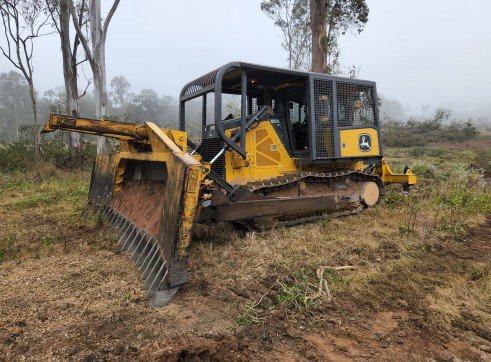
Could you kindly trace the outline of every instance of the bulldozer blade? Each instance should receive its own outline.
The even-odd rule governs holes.
[[[187,279],[187,264],[191,233],[199,198],[200,185],[207,172],[204,166],[179,148],[165,133],[153,124],[147,124],[147,132],[154,152],[145,154],[120,151],[116,154],[97,156],[93,169],[89,194],[89,203],[103,208],[103,214],[114,229],[118,245],[133,260],[140,270],[142,282],[152,306],[162,306],[168,303],[178,289]]]

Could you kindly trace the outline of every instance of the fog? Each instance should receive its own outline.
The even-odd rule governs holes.
[[[358,78],[376,81],[379,92],[387,99],[396,100],[403,105],[406,115],[423,116],[440,107],[452,109],[456,115],[479,117],[490,114],[491,104],[489,86],[491,82],[491,20],[491,0],[476,0],[465,2],[454,0],[366,0],[370,9],[369,21],[361,34],[348,34],[340,39],[342,68],[347,72],[349,66],[354,66],[359,70]],[[151,87],[159,94],[177,97],[184,84],[228,62],[237,60],[282,67],[287,66],[287,53],[281,47],[282,32],[260,10],[260,0],[192,0],[176,2],[143,0],[137,1],[122,0],[114,16],[108,32],[106,60],[108,83],[115,76],[123,75],[131,84],[132,92]],[[60,42],[56,35],[40,39],[36,46],[34,57],[36,87],[40,92],[63,85]],[[15,70],[3,56],[0,60],[0,72]],[[89,79],[91,73],[87,63],[83,72]],[[105,14],[113,1],[105,1]]]

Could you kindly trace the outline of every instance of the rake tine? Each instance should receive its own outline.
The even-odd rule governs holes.
[[[153,269],[154,265],[158,259],[158,249],[157,247],[155,251],[152,256],[146,268],[142,274],[142,280],[146,280],[152,269]]]
[[[133,231],[129,232],[125,232],[125,233],[122,237],[118,242],[118,244],[122,250],[124,246],[124,245],[130,237]]]
[[[155,276],[151,282],[150,282],[147,295],[153,294],[152,291],[153,293],[156,289],[155,285],[158,287],[160,285],[161,281],[161,275],[164,271],[165,266],[165,262],[163,263],[161,263],[161,265]]]
[[[143,273],[146,269],[155,252],[154,251],[156,244],[152,244],[152,246],[150,249],[150,250],[142,263],[140,267],[140,271]]]
[[[122,248],[124,251],[128,251],[132,243],[138,236],[140,232],[140,230],[138,227],[134,226],[132,231],[131,234],[131,236],[134,232],[134,234],[133,238],[128,237],[126,241],[123,245]],[[130,240],[131,238],[131,242]]]
[[[135,257],[137,253],[140,253],[144,250],[140,248],[143,242],[144,244],[147,234],[145,231],[144,233],[140,239],[131,255],[131,259],[135,261],[136,263]],[[137,257],[136,259],[138,259]]]
[[[117,238],[119,238],[123,233],[127,231],[128,227],[127,225],[128,221],[126,218],[125,221],[122,226],[120,230],[117,233]]]
[[[137,228],[137,232],[131,243],[129,245],[127,249],[127,250],[130,254],[130,256],[133,252],[135,248],[135,241],[137,241],[139,236],[140,236],[142,232],[140,228]]]

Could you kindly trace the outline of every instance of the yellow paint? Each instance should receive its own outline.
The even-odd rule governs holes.
[[[234,151],[229,151],[225,152],[226,181],[233,185],[245,184],[252,181],[263,180],[276,177],[281,176],[287,173],[291,173],[297,170],[294,159],[289,156],[287,151],[270,122],[262,122],[257,126],[246,133],[246,147],[247,155],[245,160]],[[231,137],[231,130],[226,131],[227,136]]]
[[[405,174],[394,174],[387,162],[383,158],[381,165],[376,168],[375,172],[379,174],[383,182],[387,184],[394,183],[413,185],[417,183],[417,178],[411,170],[407,170]]]
[[[341,148],[340,152],[342,157],[357,157],[376,156],[380,155],[378,135],[376,129],[370,128],[365,128],[361,129],[340,130],[340,144]],[[359,149],[359,137],[364,134],[367,134],[371,136],[371,150],[365,152]]]
[[[160,128],[151,122],[145,122],[144,126],[118,122],[95,120],[55,115],[51,115],[50,119],[42,131],[47,132],[62,129],[116,138],[121,140],[120,152],[118,153],[119,161],[116,167],[106,172],[115,172],[114,192],[118,192],[123,185],[127,160],[153,161],[165,163],[168,170],[183,170],[183,180],[177,180],[182,186],[167,190],[174,194],[172,199],[180,200],[179,205],[164,205],[164,207],[179,207],[181,211],[178,222],[178,230],[175,253],[178,258],[184,257],[188,254],[192,228],[196,212],[199,208],[199,195],[202,182],[212,182],[206,179],[211,167],[209,163],[202,163],[200,156],[186,154],[187,136],[185,132]],[[262,122],[246,133],[246,158],[243,158],[234,151],[228,150],[224,155],[225,159],[226,181],[233,185],[239,185],[254,181],[259,181],[299,172],[297,161],[289,155],[270,122]],[[378,135],[376,130],[371,128],[340,130],[341,157],[380,156]],[[394,174],[386,162],[382,159],[382,164],[374,170],[374,174],[378,174],[384,183],[416,184],[416,176],[409,170],[404,174]],[[349,169],[362,170],[366,167],[362,161],[355,162],[312,164],[302,165],[302,171],[321,172],[329,172],[338,169]],[[323,131],[325,149],[329,156],[333,156],[333,130],[328,128]],[[359,149],[359,137],[362,133],[371,136],[371,148],[367,153]],[[230,138],[233,130],[227,130],[226,135]],[[169,182],[166,187],[174,187]]]

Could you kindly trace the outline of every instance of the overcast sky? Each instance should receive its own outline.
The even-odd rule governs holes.
[[[456,112],[488,112],[491,107],[491,0],[367,0],[370,13],[364,32],[358,35],[347,35],[340,39],[342,69],[353,65],[360,69],[359,78],[376,81],[379,92],[389,99],[395,99],[409,107],[412,114],[422,115],[422,106],[450,108]],[[107,66],[108,84],[114,76],[122,75],[131,83],[133,93],[145,88],[155,89],[159,95],[170,95],[177,97],[184,84],[228,62],[237,60],[282,67],[287,66],[287,53],[281,47],[282,33],[260,10],[260,0],[188,0],[184,1],[122,0],[110,24],[107,42]],[[61,55],[58,37],[43,38],[35,50],[35,87],[41,91],[63,85]],[[0,71],[9,71],[14,68],[2,57],[0,61]],[[103,0],[106,14],[112,1]],[[90,77],[90,69],[86,67],[85,73]]]

